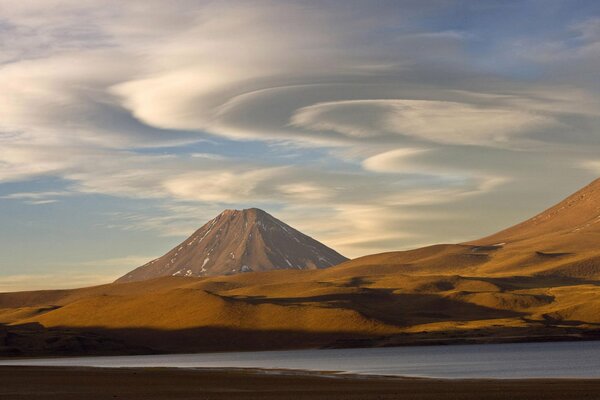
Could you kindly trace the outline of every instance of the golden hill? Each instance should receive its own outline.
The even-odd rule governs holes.
[[[600,181],[596,181],[556,206],[521,224],[483,239],[461,244],[432,246],[409,251],[384,253],[363,257],[324,270],[285,270],[199,278],[189,277],[165,277],[147,281],[112,284],[73,290],[45,291],[0,294],[0,352],[7,354],[41,354],[209,351],[339,346],[378,346],[420,343],[434,343],[595,338],[600,324],[600,246]]]
[[[342,265],[347,268],[363,268],[373,266],[390,266],[397,271],[413,274],[452,273],[467,275],[493,277],[526,276],[554,276],[583,279],[600,279],[600,178],[553,207],[524,222],[485,238],[461,244],[451,245],[437,245],[409,251],[385,253],[358,258]]]

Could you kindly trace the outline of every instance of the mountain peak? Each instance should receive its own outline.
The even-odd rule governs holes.
[[[240,209],[242,210],[234,209],[226,209],[220,213],[217,217],[224,216],[246,215],[251,216],[269,216],[273,218],[272,216],[265,211],[258,208],[248,208],[246,209]]]
[[[344,262],[347,258],[258,208],[250,208],[242,210],[226,209],[195,232],[187,239],[166,254],[134,270],[117,280],[119,282],[144,280],[164,276],[204,276],[227,275],[243,272],[260,271],[279,269],[313,269],[326,268]]]
[[[241,214],[248,213],[260,213],[267,214],[265,211],[257,208],[251,207],[253,208],[241,209],[242,210],[234,209],[226,209],[221,212],[221,214],[226,214],[224,215],[231,214],[236,214],[243,213]]]

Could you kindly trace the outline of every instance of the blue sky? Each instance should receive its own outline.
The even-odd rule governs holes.
[[[596,76],[600,59],[600,4],[595,1],[172,1],[38,1],[16,2],[0,0],[0,291],[77,286],[106,282],[166,251],[225,208],[260,207],[350,257],[441,242],[457,242],[488,234],[533,215],[600,175],[600,84]]]

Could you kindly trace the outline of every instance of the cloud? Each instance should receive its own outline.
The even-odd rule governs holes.
[[[580,164],[585,169],[589,170],[598,175],[600,175],[600,161],[586,161]]]
[[[242,2],[196,4],[178,1],[175,8],[152,2],[145,8],[133,3],[119,7],[119,14],[110,11],[110,4],[59,2],[56,9],[43,4],[16,7],[6,15],[17,37],[22,30],[41,32],[36,38],[55,32],[44,40],[73,42],[77,52],[66,46],[9,63],[0,70],[0,88],[10,100],[0,111],[2,131],[25,133],[41,145],[80,144],[113,148],[138,147],[184,144],[207,133],[230,138],[289,141],[332,146],[356,144],[389,136],[399,144],[407,138],[443,143],[509,146],[513,138],[557,124],[552,114],[539,112],[547,100],[530,95],[526,107],[523,101],[510,104],[479,99],[469,102],[455,90],[476,89],[483,77],[464,72],[455,63],[463,58],[465,43],[471,39],[468,33],[452,31],[426,31],[413,26],[409,16],[427,11],[428,7],[369,7],[371,15],[362,15],[366,4],[348,8],[322,6],[317,13],[313,5],[286,3],[258,2],[251,7]],[[486,88],[478,87],[481,94],[490,96],[515,92],[514,84],[496,79]],[[396,34],[378,37],[377,46],[368,37],[388,26],[405,28]],[[447,62],[452,70],[439,71],[428,64],[433,48],[437,62]],[[343,23],[348,18],[363,29],[350,29]],[[528,94],[521,87],[521,98]],[[439,79],[447,74],[452,79]]]
[[[410,136],[436,143],[491,146],[506,145],[512,135],[517,135],[552,126],[556,123],[552,118],[531,112],[514,109],[480,106],[464,103],[427,100],[360,100],[320,103],[300,109],[292,118],[292,124],[318,131],[333,130],[348,136],[364,138],[391,135],[401,135]]]
[[[117,148],[132,146],[141,147],[182,144],[191,141],[190,135],[162,131],[139,122],[118,104],[117,99],[109,93],[108,88],[119,81],[126,80],[136,71],[134,59],[118,50],[96,50],[92,49],[45,58],[15,62],[0,67],[0,88],[6,99],[0,109],[0,130],[4,135],[4,141],[18,141],[19,137],[13,135],[20,134],[30,143],[48,146],[69,144],[83,146]]]
[[[156,255],[152,256],[142,255],[129,255],[124,257],[123,257],[84,261],[76,264],[78,265],[88,267],[116,268],[129,268],[137,266],[142,265],[155,258],[156,258]]]
[[[326,187],[317,185],[317,184],[310,182],[304,182],[300,181],[295,183],[286,183],[278,186],[277,188],[280,193],[287,198],[294,200],[324,201],[332,196],[332,191]]]
[[[488,62],[500,65],[496,68],[483,68],[485,32],[448,30],[446,3],[305,2],[201,2],[31,1],[15,3],[1,0],[0,39],[3,53],[0,57],[0,183],[25,181],[43,177],[60,178],[70,193],[156,200],[161,208],[155,214],[115,212],[113,224],[123,229],[151,230],[161,235],[182,235],[227,206],[263,206],[277,210],[283,218],[351,255],[461,237],[446,219],[470,217],[475,195],[500,208],[506,201],[497,188],[530,188],[544,173],[568,183],[570,168],[598,152],[599,108],[597,85],[597,18],[565,23],[564,32],[543,43],[524,32],[499,37],[498,53]],[[62,194],[28,195],[29,189],[20,189],[4,198],[41,204],[59,199]],[[434,215],[446,231],[434,224],[422,224]],[[526,75],[533,62],[534,77]]]
[[[595,43],[600,42],[600,17],[595,16],[576,23],[571,26],[571,29],[579,34],[579,39],[586,42],[591,43],[589,42]]]
[[[217,160],[226,160],[227,158],[221,155],[208,153],[193,153],[189,156],[196,158],[203,158]]]
[[[377,154],[366,159],[362,163],[363,167],[369,171],[399,173],[403,172],[407,173],[415,170],[414,164],[411,164],[410,161],[421,154],[430,151],[430,149],[416,148],[401,148]]]
[[[366,170],[381,173],[408,174],[416,174],[427,175],[438,178],[439,180],[446,181],[448,185],[454,185],[458,184],[462,185],[462,194],[471,194],[479,192],[488,192],[493,190],[499,185],[507,183],[511,178],[501,175],[502,171],[491,172],[482,170],[474,171],[470,169],[456,165],[435,166],[419,158],[423,156],[435,157],[439,149],[405,148],[400,149],[392,150],[374,155],[363,160],[362,165]],[[469,182],[475,182],[477,187],[475,190],[464,190]]]
[[[50,204],[58,202],[60,197],[69,196],[74,193],[63,191],[47,191],[45,192],[22,192],[12,193],[8,195],[0,196],[0,199],[17,200],[23,201],[24,203],[32,205],[39,205]]]
[[[547,35],[540,37],[535,35],[531,37],[524,36],[514,41],[511,45],[506,47],[510,53],[506,55],[518,60],[533,64],[535,68],[543,72],[545,80],[556,83],[560,82],[571,87],[580,87],[588,94],[593,94],[597,102],[598,88],[595,77],[595,69],[600,59],[600,16],[590,13],[583,18],[579,18],[554,27]]]
[[[27,290],[65,289],[104,284],[111,282],[130,270],[146,263],[158,255],[152,255],[131,255],[123,257],[80,261],[81,262],[62,262],[58,265],[52,265],[52,273],[32,273],[4,275],[0,275],[0,292],[9,292]]]
[[[48,274],[44,273],[36,274],[25,274],[0,276],[0,292],[8,292],[36,290],[65,289],[104,284],[114,280],[120,275],[110,274],[104,274],[96,272],[86,273],[77,272],[75,273],[65,273],[61,271],[54,274]]]
[[[165,189],[174,197],[185,200],[193,200],[211,202],[231,203],[260,198],[261,197],[260,186],[266,181],[280,174],[281,168],[267,168],[248,171],[224,171],[194,172],[181,175],[168,179],[164,183]]]

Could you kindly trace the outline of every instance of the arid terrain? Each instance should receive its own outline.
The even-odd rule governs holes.
[[[69,400],[123,399],[134,400],[173,399],[215,399],[246,400],[279,399],[302,400],[372,400],[431,400],[443,398],[458,400],[473,400],[477,399],[500,400],[525,399],[530,400],[596,399],[600,388],[600,380],[458,380],[452,381],[430,379],[366,377],[300,373],[263,374],[258,371],[230,370],[142,369],[101,369],[42,367],[0,367],[0,398],[8,400],[54,399]]]
[[[415,250],[372,255],[345,262],[332,268],[307,270],[284,270],[209,277],[190,277],[172,276],[143,281],[110,284],[82,289],[10,293],[0,294],[0,351],[2,355],[104,354],[360,346],[383,346],[409,344],[600,338],[600,195],[600,179],[556,206],[517,226],[483,239],[461,244],[436,245]]]

